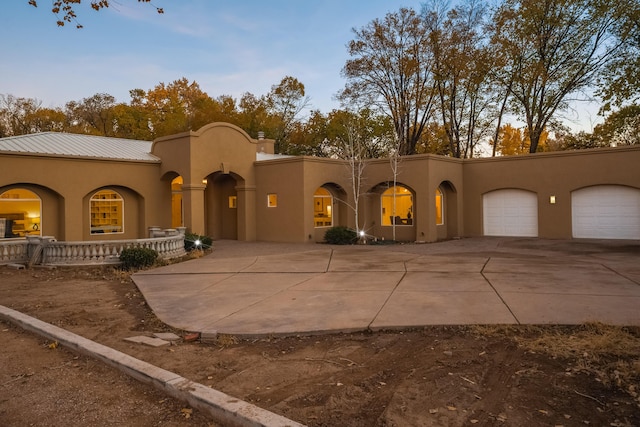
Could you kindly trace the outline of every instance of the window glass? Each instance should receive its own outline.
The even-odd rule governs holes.
[[[21,188],[16,188],[3,192],[0,196],[0,239],[6,237],[23,237],[27,235],[41,235],[41,201],[38,195],[29,190]]]
[[[444,224],[444,211],[443,198],[443,194],[440,188],[439,187],[436,191],[435,202],[435,206],[436,210],[435,214],[436,222],[437,225],[441,225]]]
[[[314,227],[328,227],[332,226],[333,198],[331,194],[327,189],[320,187],[316,191],[314,195]]]
[[[91,224],[91,234],[110,233],[120,233],[124,232],[123,222],[123,200],[119,193],[111,190],[102,190],[93,195],[90,200]]]
[[[268,207],[277,207],[277,194],[273,193],[269,194],[268,195]]]
[[[409,189],[403,186],[396,186],[385,190],[381,196],[381,213],[382,217],[381,224],[384,226],[399,225],[413,225],[413,197]]]

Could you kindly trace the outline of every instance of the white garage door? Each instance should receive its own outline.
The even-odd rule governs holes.
[[[483,209],[484,235],[491,236],[514,236],[537,237],[538,233],[538,208],[537,195],[532,192],[522,190],[510,189],[492,191],[483,195]]]
[[[572,227],[573,237],[578,238],[632,239],[640,239],[640,190],[629,187],[610,185],[601,185],[577,190],[572,193]]]

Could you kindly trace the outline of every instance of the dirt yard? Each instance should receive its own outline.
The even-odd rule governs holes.
[[[589,325],[573,327],[430,327],[419,330],[240,340],[231,336],[220,336],[217,343],[183,342],[167,347],[153,348],[124,341],[129,336],[171,331],[184,337],[185,331],[172,330],[156,319],[128,275],[110,268],[14,270],[0,266],[0,304],[22,312],[310,426],[640,426],[640,329]],[[0,426],[114,425],[163,426],[215,426],[206,416],[87,357],[78,355],[0,320]]]

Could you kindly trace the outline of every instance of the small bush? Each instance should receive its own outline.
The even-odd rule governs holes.
[[[185,233],[184,247],[186,251],[191,251],[195,249],[209,249],[212,245],[213,241],[211,237],[198,235],[193,233]],[[196,246],[196,242],[200,242],[200,244]]]
[[[327,243],[332,244],[342,245],[353,244],[357,239],[357,235],[355,231],[346,227],[342,226],[338,226],[330,228],[326,232],[324,238]]]
[[[158,253],[154,250],[149,248],[127,248],[122,250],[119,257],[121,262],[121,266],[123,270],[137,269],[152,266],[156,261],[158,257]]]

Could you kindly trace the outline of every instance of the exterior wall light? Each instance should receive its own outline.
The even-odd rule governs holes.
[[[555,195],[551,195],[549,199],[550,204],[556,204],[556,197]]]

